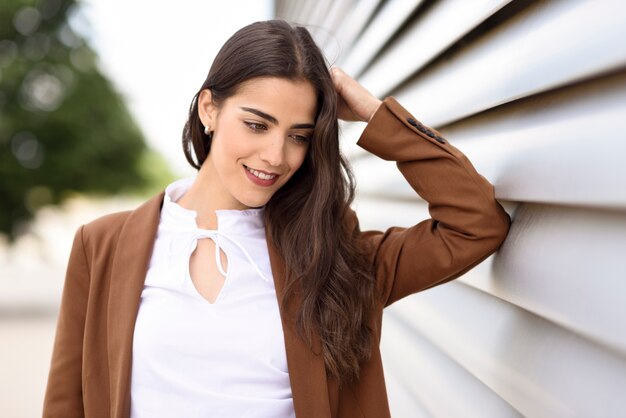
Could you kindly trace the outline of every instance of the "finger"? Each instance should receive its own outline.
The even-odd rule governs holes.
[[[341,94],[342,89],[342,85],[341,76],[338,71],[337,67],[333,67],[330,72],[333,83],[336,91],[340,94]]]

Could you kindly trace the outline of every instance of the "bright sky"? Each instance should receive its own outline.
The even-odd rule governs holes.
[[[143,131],[150,145],[165,156],[174,170],[181,175],[193,174],[194,170],[187,163],[182,152],[181,134],[191,100],[204,81],[214,57],[225,41],[238,29],[252,22],[273,18],[273,4],[271,0],[230,0],[226,1],[178,0],[171,2],[148,0],[82,0],[83,10],[89,26],[77,19],[73,26],[80,26],[83,34],[91,39],[91,44],[100,56],[102,69],[110,78],[126,99],[127,104]]]

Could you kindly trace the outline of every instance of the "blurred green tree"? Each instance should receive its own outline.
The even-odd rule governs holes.
[[[1,0],[0,9],[0,233],[6,233],[11,242],[23,232],[39,207],[49,204],[58,204],[76,192],[103,195],[118,193],[150,194],[173,177],[164,159],[146,145],[143,135],[132,118],[121,96],[97,67],[97,57],[84,38],[73,29],[69,21],[80,5],[74,0]]]

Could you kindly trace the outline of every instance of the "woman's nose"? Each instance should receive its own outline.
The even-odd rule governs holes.
[[[260,155],[260,158],[272,166],[279,166],[283,164],[285,151],[285,140],[278,138],[272,138],[264,144],[259,155]]]

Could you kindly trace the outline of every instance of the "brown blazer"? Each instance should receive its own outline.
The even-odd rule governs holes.
[[[326,376],[323,359],[319,354],[319,338],[312,351],[297,337],[291,320],[296,304],[290,304],[290,315],[281,319],[295,410],[297,418],[354,417],[386,418],[390,416],[379,348],[383,308],[406,296],[455,279],[482,261],[498,249],[507,235],[511,221],[509,216],[495,199],[493,186],[477,172],[465,155],[441,137],[440,132],[422,125],[391,96],[385,99],[360,137],[358,145],[383,159],[396,161],[398,168],[416,192],[428,202],[431,218],[408,228],[392,227],[385,231],[360,231],[356,215],[352,212],[351,226],[357,230],[362,243],[368,250],[377,281],[380,300],[370,321],[376,339],[372,358],[363,365],[360,381],[338,389],[336,382]],[[43,417],[129,418],[132,339],[140,298],[157,229],[164,190],[135,209],[107,215],[81,226],[76,232],[67,268],[44,404]],[[284,262],[268,236],[269,253],[278,300],[284,289]]]

